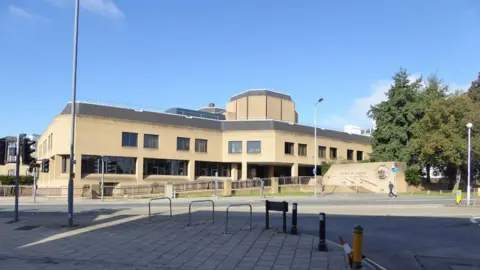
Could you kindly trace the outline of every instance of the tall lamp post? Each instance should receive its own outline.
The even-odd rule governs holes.
[[[75,128],[76,100],[76,92],[77,70],[77,56],[78,48],[77,50],[78,38],[78,31],[79,9],[79,0],[75,0],[75,8],[74,31],[73,54],[73,63],[72,86],[72,91],[71,114],[71,130],[70,153],[70,166],[68,188],[68,226],[73,226],[73,205],[74,167],[75,162],[74,157],[74,150]],[[77,173],[79,173],[79,169],[77,167]]]
[[[316,198],[317,194],[317,160],[318,156],[317,137],[317,120],[316,122],[317,116],[317,105],[324,100],[321,98],[315,103],[314,108],[314,176],[315,180],[314,195]]]
[[[468,129],[468,151],[467,149],[468,154],[468,158],[467,162],[468,162],[467,168],[468,166],[467,173],[468,173],[467,180],[467,205],[470,205],[471,192],[471,188],[470,184],[471,180],[471,130],[473,126],[473,124],[471,123],[469,123],[466,125]]]

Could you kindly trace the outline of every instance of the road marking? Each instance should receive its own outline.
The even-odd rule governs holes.
[[[480,217],[471,217],[470,220],[472,223],[476,224],[480,223]]]

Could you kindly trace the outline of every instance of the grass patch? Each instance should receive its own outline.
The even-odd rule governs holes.
[[[408,192],[400,193],[398,194],[410,195],[414,195],[431,196],[455,196],[455,193],[452,193],[452,191],[441,191],[443,192],[437,191],[429,191],[431,192],[423,191],[416,191],[414,192]]]

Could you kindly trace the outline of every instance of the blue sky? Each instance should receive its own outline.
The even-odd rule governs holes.
[[[372,124],[365,115],[370,105],[381,101],[394,73],[404,66],[414,76],[436,73],[454,88],[466,88],[480,70],[480,0],[399,0],[393,1],[375,0],[365,1],[343,0],[330,1],[250,0],[235,1],[215,0],[192,1],[182,0],[81,0],[78,65],[78,100],[166,109],[172,107],[199,108],[213,102],[223,108],[232,95],[250,88],[267,88],[290,94],[296,102],[300,123],[313,124],[313,105],[318,96],[326,99],[318,109],[319,126],[341,130],[344,124],[354,124],[368,127]],[[0,136],[11,135],[21,132],[42,133],[55,115],[59,113],[71,97],[72,44],[73,38],[73,0],[1,0],[0,6],[0,88],[2,99],[0,110]]]

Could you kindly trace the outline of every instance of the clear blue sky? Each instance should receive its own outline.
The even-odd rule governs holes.
[[[319,109],[319,125],[329,128],[341,129],[347,123],[369,126],[369,120],[364,116],[369,104],[379,102],[392,76],[402,66],[415,76],[436,73],[456,88],[464,88],[475,79],[480,68],[480,0],[400,0],[392,1],[377,0],[365,1],[343,0],[330,1],[250,0],[235,1],[215,0],[193,1],[181,0],[169,1],[147,0],[81,0],[79,40],[78,87],[78,100],[91,100],[148,106],[163,109],[173,107],[198,108],[212,101],[223,108],[232,95],[250,88],[267,88],[290,94],[296,102],[300,123],[313,124],[313,105],[318,96],[326,99]],[[73,0],[0,0],[0,7],[0,136],[13,135],[19,132],[42,133],[55,115],[59,113],[71,97],[72,44],[73,38]]]

